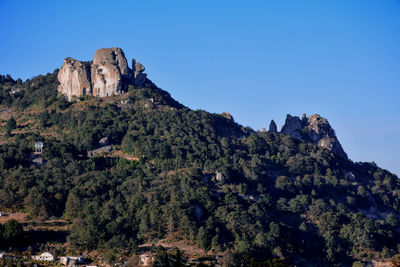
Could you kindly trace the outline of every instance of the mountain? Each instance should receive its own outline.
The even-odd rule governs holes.
[[[237,124],[229,113],[215,114],[200,110],[191,110],[173,99],[169,93],[159,88],[144,75],[144,67],[134,60],[131,69],[122,50],[118,48],[98,49],[92,63],[66,58],[60,70],[25,81],[11,79],[9,75],[0,77],[0,96],[2,127],[0,139],[0,209],[10,213],[27,212],[32,221],[23,220],[25,237],[14,242],[14,249],[24,250],[29,245],[34,252],[48,247],[58,254],[70,251],[99,252],[109,262],[141,253],[153,243],[178,247],[185,255],[161,249],[152,250],[158,266],[165,266],[166,254],[188,263],[196,257],[198,262],[228,266],[284,266],[288,265],[313,266],[361,266],[373,260],[392,261],[400,249],[400,184],[397,176],[371,163],[353,162],[348,158],[328,121],[319,115],[297,117],[288,115],[280,133],[272,121],[268,131],[257,131]],[[55,239],[57,233],[48,227],[38,231],[37,224],[56,221],[65,223],[65,238]],[[2,236],[0,246],[8,249],[11,238]],[[43,152],[34,152],[36,141],[43,141]]]

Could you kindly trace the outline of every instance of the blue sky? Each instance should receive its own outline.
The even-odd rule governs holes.
[[[182,103],[193,109],[203,109],[214,113],[230,112],[237,122],[255,129],[267,128],[272,118],[281,127],[287,114],[297,115],[318,113],[329,120],[349,157],[354,161],[374,161],[380,166],[400,175],[400,104],[400,1],[353,0],[231,1],[64,1],[12,1],[0,0],[0,73],[23,79],[50,72],[62,65],[63,59],[68,56],[82,60],[91,60],[97,48],[117,46],[123,48],[128,59],[135,58],[145,66],[148,77]]]

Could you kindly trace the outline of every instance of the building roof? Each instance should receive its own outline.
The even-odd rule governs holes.
[[[43,142],[41,141],[36,141],[35,143],[35,147],[43,147]]]
[[[55,257],[53,255],[48,252],[44,252],[39,256],[46,257]]]

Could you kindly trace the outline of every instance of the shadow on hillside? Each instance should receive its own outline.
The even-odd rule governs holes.
[[[67,239],[68,231],[64,231],[44,230],[30,230],[27,234],[27,243],[26,241],[27,246],[31,246],[33,248],[37,246],[40,246],[40,244],[53,243],[66,243]]]

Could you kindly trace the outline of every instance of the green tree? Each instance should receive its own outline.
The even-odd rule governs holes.
[[[24,233],[22,225],[15,220],[10,220],[4,224],[4,230],[3,237],[7,244],[15,245],[20,243],[23,241]]]
[[[6,127],[6,136],[10,137],[11,135],[12,130],[13,130],[17,128],[17,124],[15,119],[13,118],[15,117],[11,117],[7,122]]]

